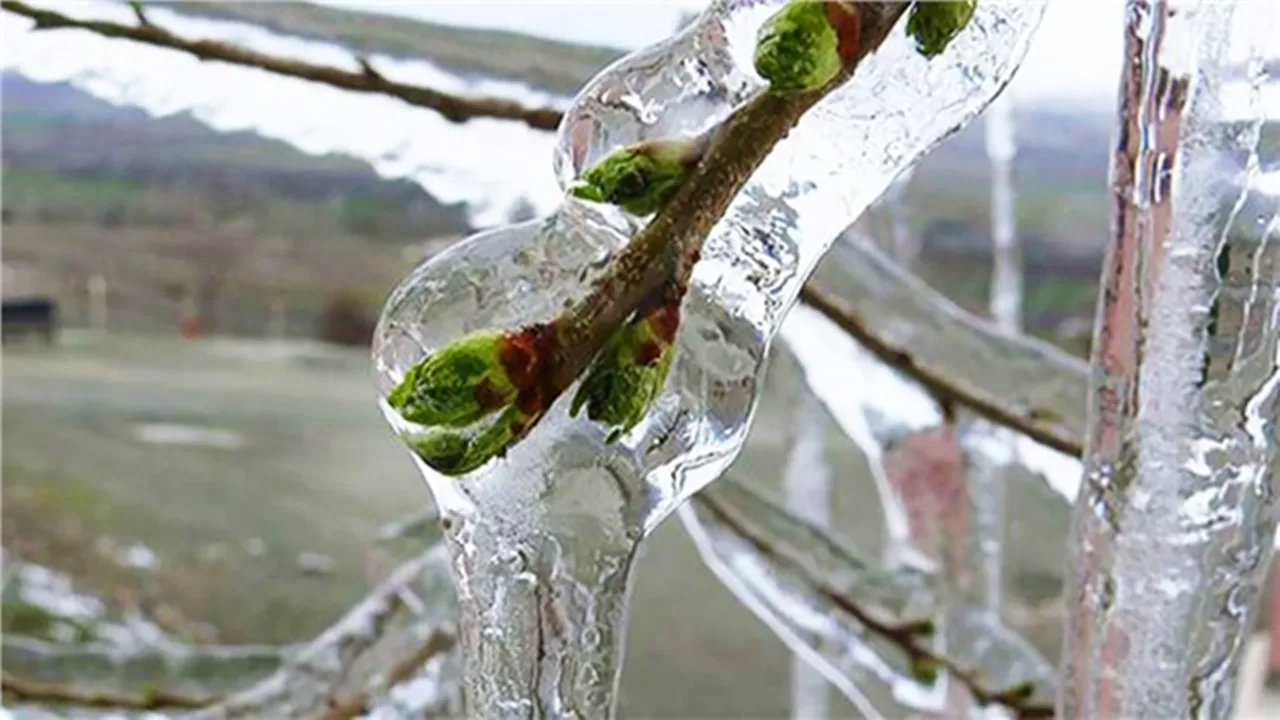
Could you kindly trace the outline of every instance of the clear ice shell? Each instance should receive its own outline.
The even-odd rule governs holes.
[[[943,55],[926,62],[900,28],[860,68],[855,78],[810,112],[761,166],[707,240],[682,309],[682,320],[667,386],[642,422],[616,444],[605,444],[606,429],[565,411],[574,389],[570,387],[526,437],[500,457],[459,478],[444,477],[417,461],[446,519],[460,595],[470,711],[479,715],[610,716],[614,710],[631,561],[639,541],[683,501],[719,477],[741,448],[749,426],[770,340],[814,265],[829,245],[897,176],[937,142],[976,115],[1001,90],[1018,67],[1045,2],[982,2],[970,26]],[[374,358],[379,390],[384,397],[413,364],[468,331],[487,328],[511,329],[552,318],[584,292],[641,223],[622,212],[568,198],[547,218],[480,233],[422,264],[391,294],[374,336]],[[761,88],[749,62],[757,27],[783,2],[716,3],[679,36],[617,62],[590,83],[568,112],[561,131],[575,149],[555,161],[563,183],[612,150],[635,139],[706,130]],[[399,433],[419,431],[383,402],[383,413]]]
[[[629,488],[628,521],[647,533],[682,501],[716,478],[734,457],[744,437],[769,341],[810,271],[833,240],[904,170],[943,138],[979,113],[1013,75],[1042,13],[1045,2],[981,2],[970,26],[937,59],[925,61],[899,26],[852,80],[810,111],[756,172],[707,240],[685,304],[676,360],[667,387],[645,420],[616,446],[603,445],[604,430],[585,420],[564,417],[565,398],[507,455],[457,481],[431,482],[442,503],[461,509],[475,504],[464,495],[493,476],[522,477],[554,469],[556,449],[571,436],[589,445]],[[417,268],[389,299],[375,338],[375,360],[384,395],[413,363],[470,328],[518,326],[553,317],[566,302],[574,300],[639,224],[621,213],[567,199],[550,218],[478,234]],[[620,60],[587,85],[565,116],[555,162],[562,185],[571,182],[583,169],[626,142],[681,132],[698,133],[721,119],[762,86],[749,60],[758,26],[783,2],[717,2],[676,37]],[[390,411],[387,417],[403,431],[404,425]]]

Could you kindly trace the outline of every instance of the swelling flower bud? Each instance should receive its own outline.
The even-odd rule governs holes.
[[[919,2],[911,10],[907,24],[907,33],[916,40],[919,52],[927,58],[931,58],[941,53],[969,22],[976,8],[976,0],[948,0],[940,1]]]
[[[410,368],[401,382],[387,396],[387,403],[409,421],[428,426],[464,427],[514,402],[518,393],[502,361],[504,348],[508,342],[506,334],[496,331],[480,331],[463,337]]]
[[[645,141],[619,149],[586,171],[580,180],[570,188],[571,194],[578,198],[617,205],[636,215],[648,215],[655,212],[676,193],[700,159],[706,146],[702,138]]]
[[[936,683],[940,672],[940,668],[937,662],[931,658],[923,657],[917,657],[911,660],[910,672],[913,679],[925,685],[932,685]]]
[[[449,476],[460,476],[475,470],[493,458],[502,456],[511,445],[522,437],[533,424],[532,420],[516,407],[512,405],[495,420],[478,430],[463,430],[459,429],[435,430],[420,435],[407,437],[408,444],[425,463],[436,471]]]
[[[1036,687],[1030,680],[1017,684],[1000,693],[1004,697],[1019,702],[1025,702],[1030,700],[1035,694]]]
[[[830,20],[827,3],[808,0],[798,0],[787,5],[765,22],[758,32],[754,63],[757,72],[770,83],[770,91],[783,93],[807,91],[823,87],[838,75],[844,64],[839,50],[837,33]]]
[[[590,419],[612,428],[605,443],[615,442],[638,424],[664,386],[673,356],[672,344],[678,322],[679,304],[662,306],[645,314],[618,330],[598,356],[582,382],[571,404],[570,415],[577,416],[584,405]]]

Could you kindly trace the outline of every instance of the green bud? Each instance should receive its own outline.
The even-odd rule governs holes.
[[[659,309],[620,328],[597,357],[583,380],[571,404],[570,415],[577,416],[584,404],[590,419],[612,428],[606,439],[607,444],[615,442],[638,424],[663,388],[674,354],[671,344],[674,333],[673,319],[679,316],[667,308]]]
[[[923,620],[913,621],[905,626],[905,632],[922,637],[931,637],[936,631],[935,623],[929,619],[921,619]]]
[[[573,196],[595,202],[615,204],[636,215],[648,215],[655,212],[678,191],[701,156],[703,144],[698,138],[641,142],[615,151],[585,172],[581,178],[569,189]]]
[[[999,694],[1003,697],[1016,702],[1025,702],[1031,699],[1035,694],[1036,689],[1034,683],[1030,681],[1025,681],[1012,686]]]
[[[468,425],[515,401],[517,392],[501,361],[501,351],[506,341],[505,334],[498,331],[480,331],[463,337],[410,368],[401,382],[387,395],[387,403],[409,421],[430,426],[462,427]]]
[[[925,657],[914,657],[911,662],[910,672],[913,679],[925,685],[933,685],[937,680],[940,673],[940,668],[938,663],[931,658]]]
[[[919,1],[911,10],[907,24],[907,33],[916,40],[919,53],[930,59],[943,52],[952,40],[964,29],[971,19],[976,7],[976,0],[948,0],[944,1]]]
[[[765,22],[758,32],[754,60],[755,70],[769,82],[771,92],[787,93],[812,90],[822,87],[833,80],[841,71],[843,64],[839,53],[837,32],[830,22],[825,3],[811,0],[798,0],[787,5]]]
[[[524,435],[533,422],[516,407],[508,407],[498,418],[478,429],[459,429],[435,430],[405,438],[409,445],[426,464],[442,474],[450,476],[459,476],[471,472],[496,457],[504,455],[507,449]]]

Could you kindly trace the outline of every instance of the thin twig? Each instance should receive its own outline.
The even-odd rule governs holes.
[[[957,662],[935,652],[922,641],[928,635],[922,631],[923,623],[890,624],[880,620],[842,592],[829,586],[826,582],[809,571],[803,562],[785,553],[736,518],[709,493],[704,492],[695,495],[692,501],[704,509],[762,555],[790,569],[804,582],[810,591],[829,602],[851,617],[870,632],[885,639],[900,649],[913,664],[923,662],[945,671],[966,687],[975,700],[982,705],[998,704],[1008,708],[1020,718],[1044,718],[1053,716],[1053,708],[1045,705],[1033,704],[1020,694],[1017,688],[994,690],[985,686],[975,673],[960,667]]]
[[[5,10],[34,20],[34,30],[80,29],[106,37],[124,39],[187,53],[197,58],[256,68],[280,75],[311,81],[351,91],[392,96],[414,106],[432,109],[454,123],[477,118],[493,118],[519,121],[536,129],[555,130],[562,114],[554,108],[528,108],[516,102],[500,98],[463,97],[423,87],[388,80],[376,72],[369,72],[367,64],[359,73],[324,65],[286,58],[256,51],[223,41],[186,38],[157,25],[135,6],[135,12],[140,22],[133,26],[109,21],[77,19],[55,11],[36,7],[18,0],[3,0],[0,5]]]
[[[1055,424],[1038,420],[1031,412],[1024,412],[1015,407],[1003,405],[968,391],[964,386],[936,369],[937,363],[921,363],[906,349],[875,333],[849,305],[807,283],[801,290],[800,300],[820,312],[883,362],[919,383],[936,399],[954,412],[958,405],[994,423],[1014,430],[1042,444],[1074,457],[1079,457],[1083,450],[1080,438],[1066,432]]]
[[[462,97],[411,85],[387,81],[370,65],[367,58],[358,58],[363,71],[358,73],[266,55],[223,42],[183,38],[149,23],[144,27],[134,27],[108,22],[80,20],[14,0],[1,0],[0,8],[35,20],[36,29],[72,28],[182,51],[198,57],[265,70],[277,74],[359,92],[394,96],[413,106],[435,110],[454,122],[483,117],[517,120],[537,129],[555,130],[562,114],[551,108],[531,109],[508,100]],[[953,402],[997,424],[1002,425],[1067,454],[1078,457],[1082,449],[1080,439],[1045,426],[1028,414],[993,402],[969,392],[945,372],[916,361],[911,353],[875,333],[848,305],[809,282],[802,289],[801,300],[829,318],[884,362],[920,383],[935,397]]]
[[[451,635],[440,632],[431,632],[415,651],[407,655],[389,668],[385,675],[386,681],[380,685],[383,691],[393,688],[407,680],[420,670],[432,659],[453,649],[457,640]],[[367,690],[345,699],[331,698],[329,706],[323,716],[323,720],[349,720],[368,712],[369,704],[376,699],[373,692]]]
[[[199,709],[211,705],[217,699],[190,696],[162,690],[157,690],[139,695],[135,695],[82,688],[77,686],[28,680],[15,677],[6,673],[0,679],[0,687],[6,700],[16,703],[33,703],[71,705],[88,708],[105,708],[150,711],[166,709]]]
[[[575,381],[609,336],[630,313],[671,280],[680,288],[687,280],[704,241],[757,168],[811,107],[849,80],[865,58],[877,49],[908,8],[907,4],[891,2],[861,2],[848,6],[858,17],[858,50],[837,77],[819,89],[787,94],[762,91],[730,115],[716,131],[701,160],[673,197],[666,201],[655,217],[620,251],[586,297],[553,323],[557,345],[547,394],[552,398]]]

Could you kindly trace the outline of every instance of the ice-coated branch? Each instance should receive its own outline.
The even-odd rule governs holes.
[[[843,243],[833,246],[802,291],[800,299],[822,313],[885,363],[919,383],[939,400],[970,411],[1069,455],[1079,456],[1084,434],[1088,365],[1042,341],[1004,333],[992,323],[968,313],[866,243]]]
[[[195,648],[176,654],[173,647],[115,658],[103,652],[72,648],[51,648],[45,643],[5,638],[6,673],[2,679],[5,699],[15,703],[48,703],[113,710],[195,710],[191,720],[209,720],[245,717],[322,717],[326,720],[343,720],[363,715],[409,680],[423,676],[431,685],[428,692],[419,687],[416,716],[455,716],[460,708],[461,684],[456,655],[456,611],[445,549],[438,545],[403,564],[329,629],[301,648]],[[129,676],[130,682],[93,683],[108,671]],[[9,665],[27,670],[36,680],[11,676]],[[217,695],[235,684],[245,688],[219,701]],[[209,691],[196,694],[186,689],[207,686]]]
[[[1082,485],[1074,508],[1069,622],[1064,636],[1061,717],[1232,717],[1236,677],[1276,531],[1277,418],[1280,414],[1280,197],[1258,181],[1275,157],[1264,158],[1263,127],[1278,117],[1261,99],[1267,79],[1263,59],[1272,52],[1277,25],[1271,4],[1237,0],[1129,0],[1126,9],[1126,47],[1111,173],[1111,237],[1104,260]]]
[[[265,645],[231,646],[190,646],[168,643],[161,647],[122,648],[102,643],[83,645],[60,645],[24,637],[6,636],[3,641],[5,686],[17,689],[23,697],[33,701],[44,694],[51,700],[71,701],[70,693],[96,697],[99,706],[118,702],[129,708],[161,702],[173,707],[195,707],[212,703],[212,699],[260,680],[277,669],[294,648]]]
[[[898,313],[893,303],[881,303],[869,293],[841,281],[842,270],[826,259],[802,291],[801,300],[823,313],[878,355],[883,361],[919,381],[939,397],[1069,454],[1079,455],[1083,430],[1084,379],[1088,368],[1034,341],[1011,344],[1017,357],[1040,356],[1046,371],[1054,378],[1047,386],[1058,390],[1073,385],[1071,392],[1035,392],[1033,384],[1023,384],[1022,401],[1008,402],[1008,389],[986,380],[1009,376],[999,371],[1008,367],[998,349],[1008,341],[987,335],[986,329],[939,295],[897,272],[875,280],[883,291],[910,297],[908,309],[939,320],[949,315],[965,317],[964,330],[976,355],[992,372],[976,377],[972,365],[966,366],[949,351],[941,351],[946,342],[924,332],[907,338],[898,337],[881,313]],[[33,19],[39,29],[80,29],[108,37],[147,43],[193,54],[196,46],[216,61],[256,68],[281,75],[355,91],[388,95],[460,120],[485,117],[520,120],[538,129],[555,130],[561,118],[558,110],[522,108],[510,101],[477,99],[376,79],[377,72],[352,73],[338,68],[273,57],[220,42],[183,38],[166,32],[113,23],[78,19],[15,0],[0,1],[2,9]],[[1048,401],[1059,396],[1067,398],[1065,404]]]
[[[719,123],[696,139],[672,139],[620,148],[587,171],[573,194],[657,214],[614,255],[586,293],[554,319],[507,331],[480,330],[455,341],[411,367],[385,400],[404,419],[430,429],[412,441],[419,458],[438,473],[456,476],[468,473],[521,441],[565,390],[587,372],[583,385],[590,416],[609,425],[614,439],[642,417],[664,380],[678,326],[681,304],[705,240],[740,191],[772,151],[810,109],[854,75],[864,58],[875,52],[910,6],[902,3],[819,3],[797,0],[786,5],[761,28],[755,51],[755,68],[771,82]],[[461,429],[494,414],[476,430]],[[937,33],[946,24],[930,26]]]
[[[826,533],[796,517],[777,502],[754,491],[746,484],[731,476],[694,497],[691,506],[694,518],[702,518],[711,532],[722,532],[752,552],[766,567],[775,568],[831,612],[850,620],[878,642],[887,643],[903,655],[910,674],[916,681],[929,685],[943,672],[965,686],[979,705],[1002,705],[1018,717],[1050,717],[1054,708],[1036,699],[1037,687],[1029,681],[1016,682],[1006,687],[992,687],[984,677],[984,670],[970,666],[969,662],[935,651],[928,642],[935,626],[927,613],[933,608],[916,607],[914,618],[897,619],[895,605],[910,604],[906,598],[919,592],[920,580],[909,570],[892,571],[878,570],[852,555]],[[695,536],[701,546],[713,538]],[[996,634],[987,638],[988,645],[998,640]],[[705,528],[695,521],[691,529]]]
[[[6,703],[70,705],[82,708],[147,711],[193,709],[202,708],[213,702],[213,698],[175,693],[163,690],[153,690],[143,693],[126,693],[107,690],[89,689],[73,683],[56,683],[22,679],[6,674],[0,680],[0,686]]]
[[[371,701],[433,662],[446,662],[455,642],[456,609],[445,547],[438,545],[401,565],[348,613],[284,663],[280,669],[262,681],[193,716],[193,720],[218,720],[247,717],[312,717],[322,715],[333,719],[363,715]],[[452,687],[439,690],[447,711],[460,697],[460,681]]]
[[[448,120],[461,123],[478,117],[518,121],[536,129],[555,130],[560,120],[560,112],[553,108],[530,108],[506,99],[460,96],[416,85],[388,80],[371,67],[367,60],[361,60],[362,71],[356,72],[252,50],[229,42],[185,37],[166,29],[149,19],[141,3],[131,3],[139,23],[132,25],[102,20],[85,20],[16,0],[2,0],[0,8],[34,21],[34,30],[79,29],[110,38],[122,39],[186,53],[200,59],[255,68],[280,75],[323,84],[354,92],[379,94],[397,98],[411,105],[435,111]]]

